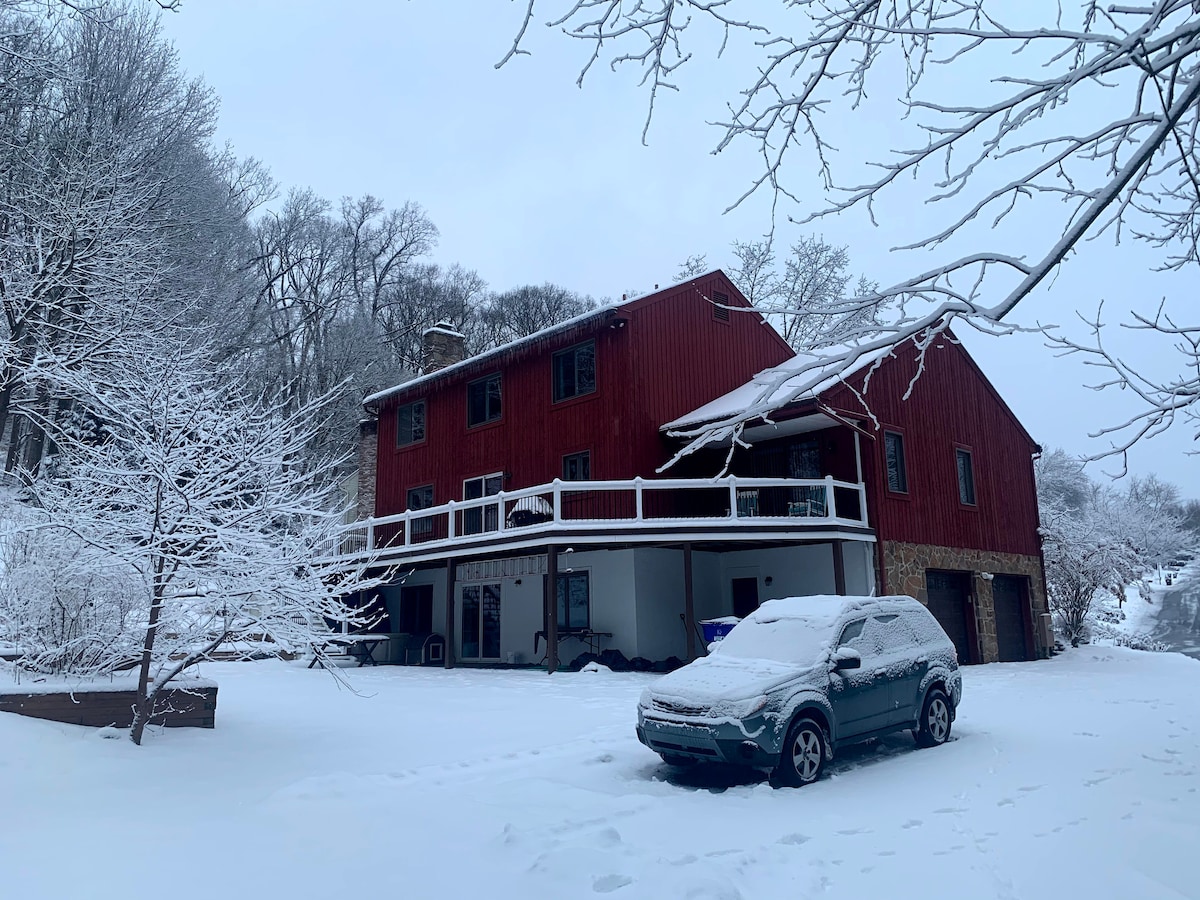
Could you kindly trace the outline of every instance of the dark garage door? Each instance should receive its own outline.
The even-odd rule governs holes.
[[[1026,635],[1027,631],[1024,611],[1027,606],[1026,578],[1010,575],[995,575],[992,582],[996,632],[1000,662],[1024,661],[1029,658]]]
[[[969,575],[965,573],[926,571],[928,607],[955,645],[960,663],[971,663],[977,660],[972,648],[971,631],[968,626]]]

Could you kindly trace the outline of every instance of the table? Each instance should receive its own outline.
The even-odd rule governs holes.
[[[586,629],[582,630],[559,630],[557,638],[559,644],[568,639],[576,639],[587,645],[589,652],[595,655],[599,655],[601,642],[608,639],[612,638],[613,634],[608,632],[601,632]],[[535,656],[538,651],[539,642],[547,638],[544,630],[535,631],[534,652]]]
[[[367,665],[379,665],[374,655],[377,648],[391,639],[389,634],[352,634],[332,635],[325,640],[323,645],[313,644],[313,657],[308,666],[311,670],[316,664],[325,669],[324,654],[324,647],[329,645],[345,647],[347,653],[358,660],[358,668]]]

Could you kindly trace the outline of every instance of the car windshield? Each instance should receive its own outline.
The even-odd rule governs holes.
[[[836,637],[832,623],[826,618],[787,617],[763,621],[748,619],[739,624],[720,642],[718,654],[722,658],[761,659],[804,665],[818,664],[828,652],[832,639]]]

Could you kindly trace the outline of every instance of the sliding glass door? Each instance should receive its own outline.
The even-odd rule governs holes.
[[[500,583],[465,585],[462,589],[462,633],[460,655],[463,660],[500,660],[501,588]]]

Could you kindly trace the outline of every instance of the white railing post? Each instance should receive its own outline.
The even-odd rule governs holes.
[[[738,514],[737,507],[737,493],[736,476],[730,475],[728,479],[729,485],[730,512],[728,516],[732,519],[736,519]]]
[[[502,533],[505,529],[504,504],[505,492],[502,490],[496,494],[497,499],[498,531]]]
[[[561,480],[556,477],[552,483],[553,511],[553,521],[557,524],[562,523],[562,518],[561,501],[562,497],[561,486]]]
[[[367,522],[367,526],[366,539],[367,537],[366,547],[367,551],[374,551],[375,548],[374,543],[374,520],[370,518]]]
[[[640,475],[634,478],[635,494],[635,521],[642,522],[644,517],[643,494],[642,484],[643,480]]]
[[[455,521],[455,511],[456,505],[455,501],[449,501],[447,505],[448,509],[447,514],[448,519],[447,536],[447,540],[452,539],[456,536]]]
[[[860,522],[865,526],[867,522],[865,487],[860,481],[857,491],[858,495],[859,517]]]
[[[825,492],[826,496],[825,513],[825,518],[830,518],[834,517],[835,509],[834,478],[830,475],[825,476]]]

